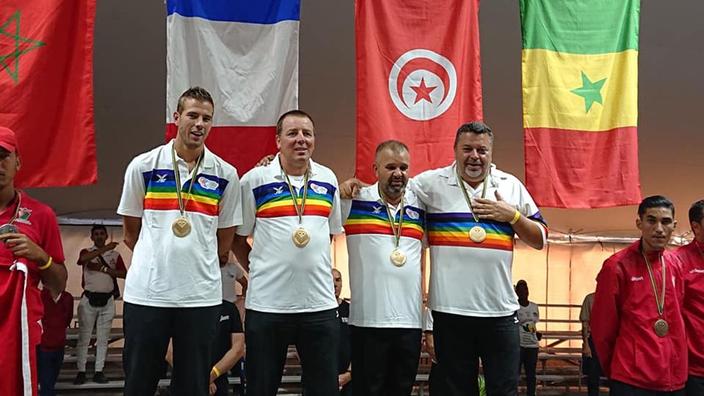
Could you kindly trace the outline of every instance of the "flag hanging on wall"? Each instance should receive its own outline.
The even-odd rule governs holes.
[[[213,127],[206,142],[208,148],[236,167],[241,176],[265,155],[276,152],[275,125],[279,115],[298,106],[298,52],[300,9],[300,0],[223,1],[203,0],[167,0],[167,140],[175,136],[174,114],[179,96],[191,86],[200,86],[210,91],[215,103]]]
[[[93,90],[93,35],[95,15],[95,0],[3,0],[0,4],[0,126],[10,127],[17,135],[21,167],[14,184],[19,187],[53,187],[91,184],[97,182],[97,169],[94,133]]]
[[[578,1],[520,0],[523,41],[522,82],[526,177],[527,186],[538,205],[549,207],[574,208],[594,208],[619,206],[639,203],[641,199],[637,150],[637,117],[639,0],[582,0]]]
[[[482,98],[479,47],[478,0],[356,0],[355,8],[357,95],[356,177],[371,183],[375,178],[372,168],[376,146],[384,140],[397,139],[408,145],[412,160],[412,174],[446,165],[453,160],[453,142],[457,128],[464,122],[482,119]]]

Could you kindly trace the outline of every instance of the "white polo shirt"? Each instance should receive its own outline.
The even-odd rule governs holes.
[[[410,189],[405,191],[403,220],[399,248],[405,253],[407,260],[405,265],[398,267],[391,262],[390,256],[395,246],[393,233],[385,206],[378,192],[378,183],[362,189],[354,200],[342,200],[343,216],[347,244],[350,276],[351,299],[349,324],[362,327],[397,328],[422,328],[421,254],[423,243],[425,216],[425,207]],[[390,208],[397,224],[400,218],[400,205]]]
[[[246,309],[272,313],[291,313],[316,312],[337,307],[332,276],[330,235],[342,233],[338,185],[336,177],[329,169],[310,160],[311,175],[308,184],[308,192],[302,224],[310,236],[310,242],[303,248],[296,247],[292,240],[293,233],[299,226],[298,218],[288,186],[282,173],[278,155],[268,166],[256,167],[242,177],[242,189],[243,225],[237,229],[237,235],[254,237],[249,259],[249,286],[245,304]],[[299,199],[302,194],[302,178],[290,178]]]
[[[233,227],[242,223],[239,180],[235,168],[214,154],[206,148],[190,197],[186,205],[186,215],[192,226],[191,232],[183,238],[174,235],[171,228],[173,221],[180,216],[176,190],[176,182],[172,164],[173,141],[135,157],[127,167],[122,195],[117,213],[124,216],[141,217],[142,223],[139,237],[133,252],[131,265],[126,277],[124,297],[126,302],[148,306],[167,307],[195,307],[219,305],[222,301],[221,280],[217,247],[216,229]],[[177,156],[182,194],[186,201],[192,173],[188,170],[187,163]]]
[[[90,270],[86,265],[83,269],[83,288],[87,291],[103,293],[113,292],[114,288],[114,280],[109,274],[96,270]],[[118,261],[122,261],[120,254],[114,250],[110,250],[100,254],[109,267],[114,270],[118,268]],[[94,245],[84,250],[90,252],[94,251],[98,248]],[[96,264],[101,264],[100,260],[97,257],[89,262]]]
[[[511,279],[514,233],[511,224],[492,221],[475,222],[459,186],[454,165],[424,172],[409,181],[409,185],[426,206],[426,228],[431,257],[430,296],[430,306],[432,310],[453,314],[482,317],[498,317],[512,315],[519,307]],[[514,206],[525,216],[540,223],[544,242],[548,232],[538,208],[522,183],[514,176],[496,169],[492,164],[486,198],[494,200],[496,190],[507,203]],[[487,238],[481,243],[475,243],[468,236],[469,230],[477,224],[486,230]],[[479,198],[482,194],[482,184],[476,190],[464,183],[470,197]]]

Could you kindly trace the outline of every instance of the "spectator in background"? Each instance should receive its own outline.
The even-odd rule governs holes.
[[[344,396],[348,396],[352,394],[351,389],[352,387],[350,382],[352,378],[351,357],[351,347],[350,332],[348,323],[350,312],[350,305],[347,300],[340,298],[342,287],[342,276],[339,270],[332,268],[335,295],[338,303],[338,316],[340,327],[340,332],[338,352],[338,381],[340,389],[340,395]]]
[[[59,295],[47,288],[43,288],[41,295],[44,311],[41,322],[42,328],[42,335],[41,342],[37,349],[38,378],[41,396],[55,396],[54,387],[64,359],[64,352],[66,336],[66,329],[70,324],[73,317],[73,296],[64,290]]]
[[[539,320],[539,310],[538,305],[528,300],[529,292],[526,280],[519,280],[515,287],[515,291],[518,298],[519,308],[517,315],[519,323],[520,345],[520,361],[518,369],[520,375],[521,366],[523,366],[526,378],[527,396],[535,396],[536,392],[536,370],[539,347],[539,333],[537,332],[536,325]]]
[[[582,348],[583,362],[582,364],[584,373],[587,377],[588,396],[595,396],[599,395],[599,389],[601,373],[601,369],[598,358],[596,354],[591,336],[590,323],[591,312],[594,300],[595,293],[589,293],[584,299],[580,312],[580,320],[582,324],[582,339],[583,343]]]
[[[110,332],[115,312],[115,306],[116,278],[125,278],[126,270],[124,263],[119,253],[113,250],[118,246],[117,242],[106,243],[108,236],[107,229],[104,225],[96,224],[91,229],[90,237],[94,244],[91,248],[81,250],[79,254],[78,265],[82,266],[83,270],[82,284],[84,291],[78,306],[79,335],[77,346],[77,365],[78,371],[73,384],[83,384],[86,379],[87,352],[94,326],[96,330],[96,349],[95,370],[93,381],[97,383],[104,383],[109,382],[103,372]]]
[[[234,255],[230,254],[230,259],[225,265],[220,268],[221,273],[223,300],[236,304],[239,296],[245,296],[248,285],[248,280],[246,274],[246,272],[238,262],[234,259]]]

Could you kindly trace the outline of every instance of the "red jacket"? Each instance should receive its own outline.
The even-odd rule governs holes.
[[[693,242],[678,249],[677,253],[683,266],[683,270],[685,293],[683,309],[683,316],[688,337],[689,357],[689,374],[699,377],[704,377],[704,257],[702,252],[704,245]]]
[[[653,327],[658,317],[657,307],[646,264],[640,252],[639,241],[613,255],[605,261],[597,279],[597,287],[590,321],[591,333],[599,360],[605,374],[610,378],[639,388],[656,391],[672,391],[684,388],[687,377],[687,347],[681,306],[684,290],[680,264],[676,253],[664,251],[663,255],[666,265],[667,283],[663,318],[669,323],[669,333],[664,337],[657,336]],[[657,256],[649,257],[659,293],[662,287],[661,262]]]
[[[73,316],[73,296],[64,290],[59,297],[58,301],[54,301],[49,290],[44,288],[41,295],[44,311],[42,319],[42,335],[40,348],[45,351],[58,351],[63,349],[65,345],[66,335],[66,328],[69,326]]]

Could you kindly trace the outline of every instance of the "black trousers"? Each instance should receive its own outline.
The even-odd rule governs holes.
[[[420,354],[422,333],[420,329],[390,328],[374,328],[350,326],[352,350],[353,388],[353,396],[409,396],[412,390],[418,366]]]
[[[209,307],[187,308],[167,308],[143,306],[125,302],[124,307],[124,320],[125,344],[123,354],[123,363],[125,374],[125,382],[124,395],[129,396],[153,395],[163,372],[165,357],[170,337],[173,341],[173,361],[174,359],[172,390],[173,395],[205,396],[209,395],[209,378],[211,367],[211,347],[220,310],[220,305]]]
[[[602,374],[601,368],[595,348],[591,337],[589,337],[588,341],[592,356],[584,358],[584,363],[587,379],[588,396],[599,396],[600,378]]]
[[[704,395],[704,377],[699,377],[690,375],[686,384],[686,396],[700,396]]]
[[[438,393],[445,396],[464,395],[479,396],[478,382],[479,358],[482,362],[488,396],[517,396],[518,376],[516,368],[519,364],[520,352],[518,320],[515,315],[503,317],[470,317],[433,311],[435,345],[436,355],[440,369],[436,373],[444,377],[438,387],[444,388]]]
[[[64,358],[64,350],[62,349],[58,351],[43,351],[39,346],[36,350],[37,356],[37,366],[38,372],[37,376],[40,387],[39,396],[55,396],[55,384],[59,374]]]
[[[337,352],[339,339],[339,327],[336,308],[319,312],[286,314],[276,313],[266,313],[247,309],[245,332],[247,347],[246,369],[247,373],[247,394],[251,396],[275,396],[280,383],[289,344],[295,344],[301,360],[302,370],[303,393],[307,396],[329,396],[338,394]]]
[[[536,396],[536,369],[538,358],[538,354],[539,348],[528,348],[520,347],[520,361],[518,371],[520,377],[521,365],[525,372],[527,391],[527,396]]]
[[[647,390],[635,387],[631,385],[622,382],[611,380],[610,383],[610,391],[609,395],[614,396],[685,396],[685,390],[683,389],[676,391],[670,392],[666,392]]]

